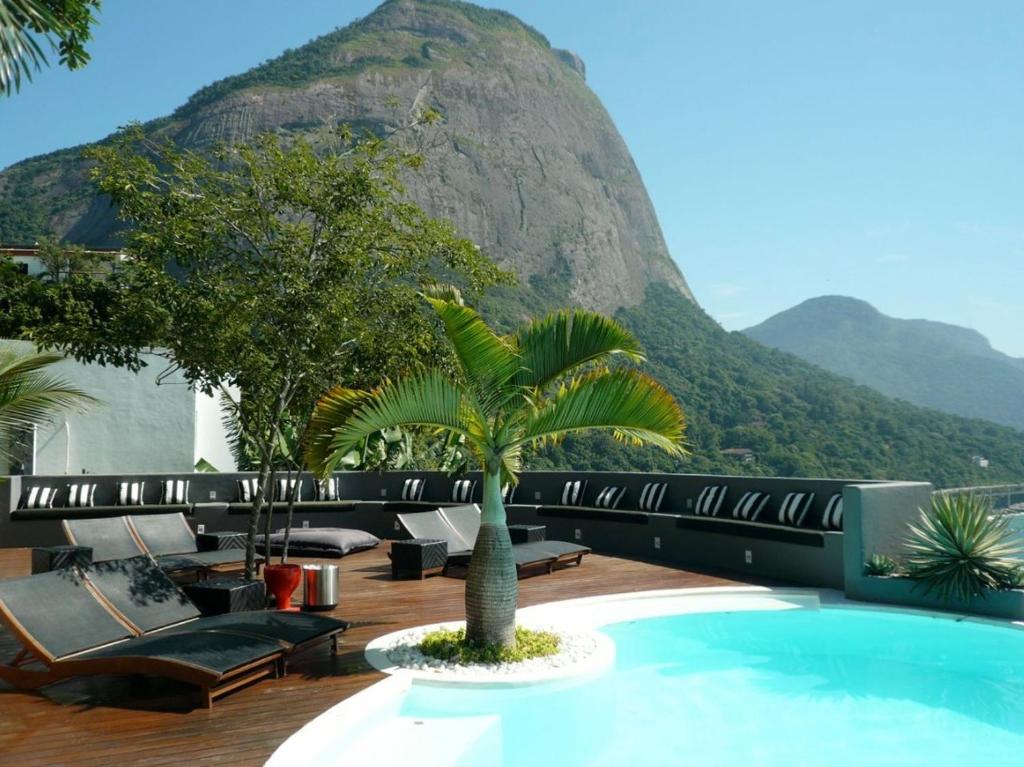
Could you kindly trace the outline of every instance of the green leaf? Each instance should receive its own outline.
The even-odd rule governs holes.
[[[563,310],[548,315],[525,326],[514,336],[522,361],[522,369],[515,380],[519,384],[541,389],[561,377],[571,374],[586,364],[606,361],[613,355],[620,354],[634,361],[643,361],[644,355],[639,343],[631,333],[613,320],[597,313],[581,310]]]
[[[556,394],[528,418],[520,441],[542,442],[559,439],[570,433],[593,429],[611,429],[617,438],[633,444],[653,444],[674,455],[684,455],[683,441],[685,418],[681,408],[669,392],[652,378],[636,370],[623,369],[614,371],[595,371],[581,375],[560,388]]]

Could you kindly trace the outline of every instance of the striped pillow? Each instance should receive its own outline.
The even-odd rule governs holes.
[[[298,478],[279,478],[277,481],[277,491],[276,500],[286,502],[290,500],[290,495],[293,493],[297,502],[301,497],[302,487],[302,481]]]
[[[512,504],[517,489],[517,485],[507,484],[502,487],[502,500],[504,504]]]
[[[315,481],[315,496],[318,501],[338,501],[337,479],[334,476],[326,479],[319,479]]]
[[[169,504],[184,504],[188,503],[189,480],[163,480],[162,487],[161,503],[166,505]]]
[[[822,528],[826,530],[834,530],[838,531],[843,529],[843,497],[841,493],[836,493],[829,499],[822,517]]]
[[[607,486],[599,493],[595,502],[595,506],[599,508],[617,509],[625,493],[625,487]]]
[[[66,507],[75,508],[92,507],[94,504],[94,495],[97,484],[91,483],[76,483],[68,485],[68,493]]]
[[[787,494],[779,509],[778,520],[780,524],[792,526],[802,526],[807,513],[815,497],[815,493],[797,492],[792,492]]]
[[[660,483],[646,483],[644,486],[640,496],[639,507],[640,511],[658,512],[667,489],[667,483],[662,482]]]
[[[461,479],[454,482],[452,487],[451,498],[452,502],[465,504],[471,502],[475,488],[477,482],[467,479]]]
[[[253,503],[255,499],[259,483],[259,478],[248,478],[237,480],[238,492],[238,501],[244,503]]]
[[[117,483],[117,505],[126,506],[140,506],[144,504],[144,482],[133,482],[121,481]]]
[[[41,509],[52,508],[57,492],[56,488],[43,486],[37,486],[29,489],[23,498],[21,508],[28,509]]]
[[[425,481],[420,478],[405,479],[401,495],[401,500],[406,501],[420,501],[422,497],[424,489]]]
[[[756,491],[747,491],[741,498],[734,508],[732,515],[734,519],[739,519],[752,522],[756,522],[760,514],[766,505],[770,498],[769,494]]]
[[[698,497],[695,509],[695,514],[703,516],[717,516],[727,493],[728,488],[724,485],[708,486],[704,488]]]
[[[586,480],[576,480],[574,481],[567,481],[564,485],[561,497],[561,505],[566,506],[581,506],[588,481]]]

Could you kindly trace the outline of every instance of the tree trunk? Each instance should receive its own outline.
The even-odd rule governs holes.
[[[466,582],[465,603],[467,626],[467,641],[471,643],[513,646],[515,641],[515,613],[517,605],[518,585],[515,561],[506,522],[506,514],[502,500],[499,473],[487,471],[484,478],[484,487],[482,521],[471,559]]]
[[[287,563],[294,509],[302,479],[301,469],[296,476],[296,486],[291,488],[292,478],[292,470],[290,466],[287,475],[287,485],[289,488],[288,502],[284,530],[285,530],[281,556],[281,564]]]
[[[259,518],[262,510],[265,489],[270,472],[271,458],[265,455],[261,460],[259,471],[259,480],[256,493],[250,513],[246,545],[245,578],[252,580],[255,576],[255,560],[256,538]]]
[[[271,544],[270,537],[273,531],[272,527],[273,521],[274,507],[276,500],[275,485],[277,477],[277,471],[272,469],[268,478],[268,487],[264,491],[264,497],[269,498],[269,502],[267,506],[267,513],[264,525],[264,555],[266,564],[271,564],[271,553],[272,549]]]

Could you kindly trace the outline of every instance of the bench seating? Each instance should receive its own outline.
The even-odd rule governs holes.
[[[146,515],[176,513],[188,513],[192,510],[189,504],[152,504],[150,505],[110,505],[74,507],[22,508],[11,511],[10,515],[12,520],[61,520],[70,518],[97,517],[119,517],[127,514],[136,515]]]
[[[743,520],[719,517],[710,517],[690,514],[678,516],[676,520],[676,527],[683,529],[786,543],[821,548],[825,546],[825,535],[842,534],[837,532],[827,532],[823,530],[785,526],[775,523],[753,522]]]
[[[598,520],[640,525],[649,525],[651,513],[642,511],[619,509],[607,509],[585,506],[539,506],[536,511],[539,517]]]

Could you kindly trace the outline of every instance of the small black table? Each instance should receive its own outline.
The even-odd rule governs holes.
[[[266,588],[264,582],[256,580],[248,581],[238,578],[214,578],[185,585],[181,587],[203,615],[211,615],[252,610],[263,610],[266,606]]]
[[[409,573],[415,575],[421,580],[430,574],[443,572],[447,561],[448,550],[446,541],[439,539],[411,539],[392,542],[390,555],[392,564],[392,579],[397,579],[401,573]]]
[[[92,547],[73,545],[57,545],[45,547],[37,547],[32,550],[31,563],[31,570],[33,574],[74,567],[88,568],[92,563],[93,551]]]
[[[199,551],[229,550],[246,548],[246,534],[237,532],[204,532],[196,535],[196,543]]]
[[[515,544],[544,541],[546,538],[546,525],[519,524],[508,526],[511,542]]]

